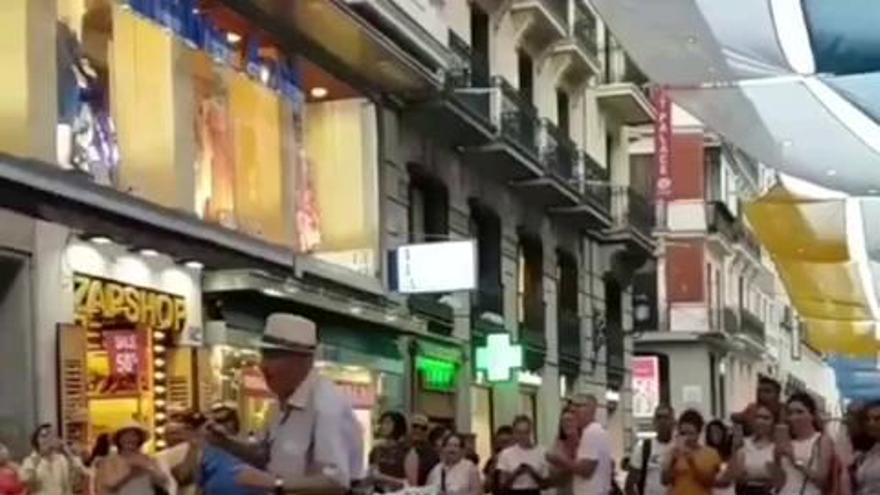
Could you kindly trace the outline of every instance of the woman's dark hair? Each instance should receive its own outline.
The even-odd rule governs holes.
[[[111,446],[111,442],[109,434],[103,433],[98,436],[86,462],[86,466],[91,467],[96,460],[107,456],[110,454]]]
[[[450,430],[444,426],[440,425],[435,427],[429,432],[428,436],[428,440],[430,444],[434,444],[448,434]]]
[[[558,438],[561,442],[567,440],[567,438],[563,428],[562,417],[566,414],[575,414],[571,407],[567,407],[562,410],[560,417],[558,432]]]
[[[872,449],[878,443],[880,443],[880,439],[876,439],[871,436],[867,428],[867,423],[870,411],[874,409],[880,409],[880,399],[875,399],[865,404],[858,412],[856,420],[859,424],[858,432],[850,432],[850,438],[853,448],[858,452],[866,452]]]
[[[818,406],[814,398],[806,392],[796,392],[791,395],[786,403],[788,407],[793,403],[797,402],[803,405],[813,417],[813,425],[816,430],[822,430],[821,418],[819,416],[819,411]]]
[[[788,405],[797,402],[803,405],[812,415],[816,416],[818,413],[818,407],[813,397],[808,394],[804,392],[794,392],[789,398],[786,403]]]
[[[49,423],[42,423],[32,432],[30,440],[32,448],[35,450],[39,450],[38,441],[40,436],[41,436],[45,430],[50,430],[54,427]]]
[[[513,433],[513,428],[509,425],[502,425],[496,429],[495,435],[496,437],[502,435],[512,435]]]
[[[690,424],[696,428],[697,432],[702,432],[705,422],[701,414],[697,411],[693,409],[688,409],[683,412],[680,417],[678,421],[679,425],[686,424]]]
[[[716,419],[709,422],[706,426],[705,434],[706,440],[706,445],[715,449],[724,460],[728,459],[732,453],[732,438],[728,429],[724,423],[720,420]],[[716,439],[712,434],[712,430],[721,430],[721,439]]]
[[[394,440],[399,440],[407,435],[408,430],[407,421],[404,415],[396,411],[387,411],[380,416],[379,421],[380,425],[386,419],[390,419],[393,424],[393,429],[391,433],[391,438]]]

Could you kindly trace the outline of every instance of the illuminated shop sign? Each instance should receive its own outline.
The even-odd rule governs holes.
[[[512,379],[515,371],[520,369],[523,364],[523,351],[522,346],[511,342],[510,335],[505,333],[489,334],[486,339],[486,345],[476,349],[476,369],[485,373],[486,382],[504,382]]]
[[[402,293],[433,293],[472,290],[476,287],[476,242],[471,240],[404,245],[390,252],[389,259],[390,283],[392,290]]]
[[[120,324],[141,325],[155,330],[179,333],[185,329],[188,318],[185,299],[180,296],[129,285],[119,282],[83,275],[77,273],[74,277],[74,300],[77,324],[86,328],[105,325]]]

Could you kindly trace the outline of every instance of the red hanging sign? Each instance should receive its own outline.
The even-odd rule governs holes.
[[[671,196],[672,188],[672,179],[670,171],[671,163],[672,129],[672,106],[668,91],[665,87],[656,87],[653,92],[653,100],[657,116],[654,125],[654,156],[657,175],[655,195],[658,200],[665,200]]]
[[[109,357],[111,374],[118,377],[127,376],[138,376],[141,366],[139,340],[136,332],[130,331],[113,331],[104,333],[104,345]]]

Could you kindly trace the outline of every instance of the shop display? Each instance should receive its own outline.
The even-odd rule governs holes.
[[[119,162],[119,151],[115,125],[109,110],[106,71],[106,44],[110,35],[105,34],[107,21],[99,19],[109,17],[109,4],[91,10],[83,18],[83,41],[88,43],[82,48],[73,28],[64,22],[57,22],[56,67],[58,75],[57,93],[58,103],[58,158],[61,165],[89,174],[96,183],[116,187]]]
[[[260,356],[256,350],[225,345],[215,345],[210,348],[211,396],[210,403],[228,403],[235,404],[239,412],[242,431],[249,433],[263,431],[273,410],[277,407],[277,401],[267,386],[258,366]]]
[[[162,448],[164,444],[164,426],[170,409],[189,409],[192,405],[191,349],[176,347],[176,340],[187,326],[186,302],[183,297],[82,274],[74,274],[74,324],[59,326],[59,358],[62,377],[60,390],[62,411],[62,431],[68,437],[90,445],[99,434],[112,432],[126,421],[136,420],[150,427],[152,440],[150,448]]]

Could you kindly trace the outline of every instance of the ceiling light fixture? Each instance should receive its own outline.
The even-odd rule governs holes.
[[[90,238],[90,241],[95,244],[101,245],[105,245],[112,244],[113,242],[110,238],[103,236],[95,236]]]
[[[149,248],[145,248],[140,250],[140,254],[143,256],[148,257],[155,257],[159,255],[159,253],[157,250]]]
[[[784,139],[786,140],[781,141],[781,145],[785,148],[789,148],[789,147],[793,146],[793,141],[789,139]]]
[[[189,260],[184,263],[184,266],[191,269],[196,270],[201,270],[204,268],[204,264],[202,262],[195,260]]]
[[[227,32],[226,37],[227,42],[231,44],[236,44],[240,42],[242,38],[238,33],[232,32]]]
[[[876,189],[877,188],[872,188],[867,191],[867,193],[871,195],[875,195],[879,193],[877,192],[880,192],[880,190]]]
[[[836,176],[837,175],[837,171],[833,169],[830,169],[826,171],[826,175],[830,177]]]
[[[320,99],[325,98],[328,94],[328,90],[324,87],[318,86],[310,89],[310,94],[313,98]]]

